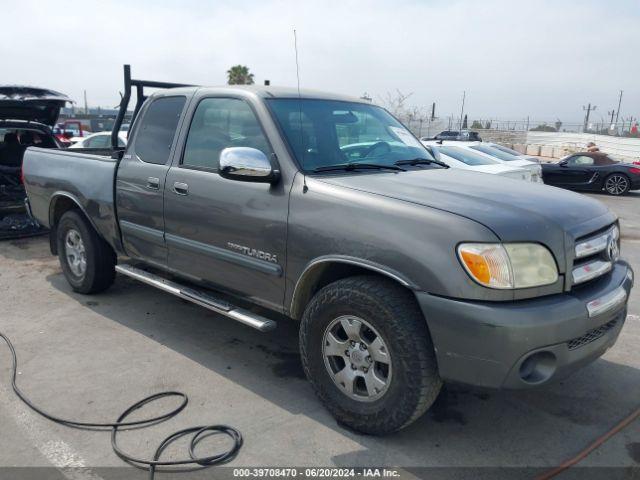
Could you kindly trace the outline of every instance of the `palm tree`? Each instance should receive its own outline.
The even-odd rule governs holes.
[[[249,69],[247,66],[239,65],[235,65],[230,68],[227,72],[228,80],[228,85],[247,85],[254,84],[254,75],[251,73],[249,73]]]

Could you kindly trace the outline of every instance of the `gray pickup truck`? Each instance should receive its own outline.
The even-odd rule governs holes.
[[[362,100],[322,93],[266,87],[183,87],[131,79],[126,70],[125,95],[113,136],[115,140],[134,86],[138,89],[138,103],[127,147],[103,151],[28,148],[22,169],[32,215],[51,230],[51,251],[59,256],[64,274],[74,291],[90,294],[109,288],[117,271],[260,330],[270,330],[285,316],[299,323],[301,356],[307,376],[321,400],[338,420],[359,431],[381,435],[403,428],[421,416],[435,400],[444,381],[494,388],[526,388],[539,386],[563,377],[602,355],[616,340],[625,322],[627,302],[634,278],[630,265],[619,258],[620,236],[617,217],[597,200],[552,187],[447,168],[434,159],[415,137],[387,111]],[[146,98],[142,92],[146,86],[169,87]]]

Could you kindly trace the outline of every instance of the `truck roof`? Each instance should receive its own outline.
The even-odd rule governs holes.
[[[263,86],[259,85],[225,85],[223,86],[201,87],[180,87],[162,90],[156,92],[151,96],[164,96],[179,93],[190,94],[196,91],[214,94],[231,94],[229,93],[251,94],[261,98],[292,98],[317,99],[356,102],[369,104],[369,102],[360,98],[339,94],[309,89],[301,89],[299,92],[297,88],[291,87]]]

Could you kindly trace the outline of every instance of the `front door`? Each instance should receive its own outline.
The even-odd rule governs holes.
[[[225,288],[270,308],[281,309],[283,296],[287,214],[288,210],[288,190],[281,182],[275,185],[229,180],[218,175],[219,152],[228,147],[251,147],[263,151],[269,158],[273,158],[273,151],[254,112],[247,101],[239,98],[208,97],[200,100],[195,109],[182,154],[167,174],[165,202],[165,229],[171,269],[201,281]]]
[[[577,187],[587,184],[593,175],[593,170],[594,160],[591,156],[583,155],[575,155],[566,160],[566,167],[560,167],[561,175],[561,184]]]
[[[178,124],[187,99],[183,96],[156,97],[143,111],[124,155],[117,172],[116,191],[116,203],[118,211],[118,218],[125,250],[129,256],[163,267],[167,265],[167,250],[164,237],[164,206],[163,202],[165,181]]]

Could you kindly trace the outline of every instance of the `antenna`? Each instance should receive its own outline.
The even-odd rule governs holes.
[[[305,153],[304,137],[302,127],[302,104],[300,88],[299,62],[298,57],[297,36],[297,32],[295,28],[293,30],[294,42],[295,58],[296,68],[297,86],[299,109],[299,122],[300,142],[302,158],[301,161],[304,170],[304,151]],[[303,193],[307,193],[308,189],[306,182],[306,175],[303,175]]]
[[[297,87],[298,93],[298,97],[301,98],[300,91],[300,86],[299,65],[298,55],[297,40],[297,33],[295,27],[293,31],[294,39],[295,61],[296,65]]]

